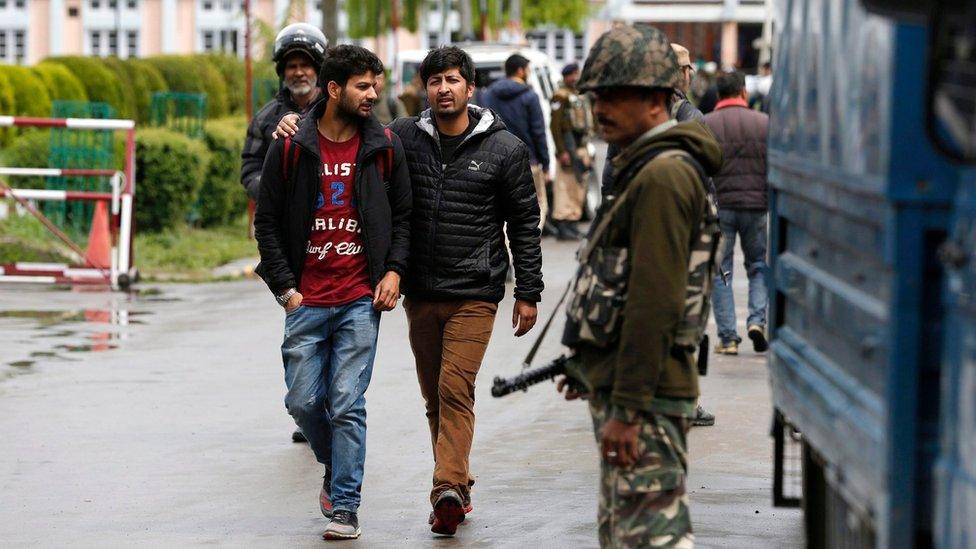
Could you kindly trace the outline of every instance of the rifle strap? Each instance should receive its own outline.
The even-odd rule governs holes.
[[[560,298],[535,341],[532,347],[522,363],[523,369],[527,369],[537,353],[545,336],[550,328],[554,318],[564,302],[575,279],[575,276],[567,285]]]

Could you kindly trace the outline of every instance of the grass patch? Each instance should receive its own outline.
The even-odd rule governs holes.
[[[19,215],[11,212],[8,217],[0,220],[0,264],[5,264],[17,262],[37,262],[68,263],[72,262],[73,253],[41,224],[36,218],[29,214]]]
[[[181,227],[173,230],[159,233],[137,233],[135,240],[135,265],[147,279],[213,281],[211,274],[212,269],[234,260],[258,255],[256,242],[247,238],[247,218],[243,215],[230,225],[207,228]],[[29,214],[21,216],[11,213],[6,219],[0,219],[0,264],[19,262],[39,262],[74,263],[72,252],[52,235],[38,220]],[[82,241],[77,243],[83,248],[86,244]]]
[[[231,225],[208,228],[197,228],[181,227],[168,231],[157,233],[136,234],[135,243],[135,255],[136,265],[144,276],[151,277],[177,273],[188,278],[209,277],[210,270],[233,260],[248,257],[258,257],[256,242],[248,238],[246,216],[242,216]]]

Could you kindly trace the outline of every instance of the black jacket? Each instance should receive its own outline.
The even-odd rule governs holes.
[[[263,106],[249,123],[242,155],[241,174],[241,182],[250,198],[258,200],[260,179],[265,158],[270,144],[274,141],[272,134],[281,118],[288,112],[299,113],[304,111],[292,100],[291,95],[287,88],[282,87],[277,96]],[[315,105],[317,100],[307,107],[310,111]]]
[[[261,259],[256,271],[276,296],[291,287],[299,288],[317,195],[321,187],[322,162],[319,152],[317,122],[328,103],[322,100],[303,121],[291,144],[299,149],[299,157],[294,169],[290,166],[288,181],[283,178],[283,139],[275,140],[270,146],[261,177],[260,194],[255,217],[255,234]],[[363,226],[363,237],[371,283],[374,287],[389,270],[405,275],[409,250],[411,202],[410,180],[401,142],[394,134],[388,139],[381,124],[373,118],[368,118],[360,128],[360,143],[355,170],[354,195]],[[394,150],[393,167],[385,183],[382,179],[376,155],[387,155],[391,144]]]
[[[516,281],[514,296],[519,299],[538,303],[543,289],[539,224],[540,213],[529,165],[528,150],[490,110],[470,105],[468,111],[475,127],[458,147],[451,164],[442,164],[438,135],[428,108],[420,116],[395,120],[390,127],[402,140],[410,170],[414,203],[411,228],[411,244],[408,274],[405,279],[404,293],[412,297],[434,300],[469,299],[497,302],[503,298],[509,262],[505,242],[506,233],[513,256]]]
[[[534,164],[540,164],[545,171],[549,168],[549,154],[546,136],[546,126],[538,95],[527,85],[505,77],[491,84],[484,95],[485,107],[491,109],[502,119],[506,128],[528,146],[530,161]]]
[[[720,209],[764,211],[768,209],[767,162],[768,115],[750,109],[742,104],[721,107],[706,115],[704,120],[723,149],[724,163],[720,171],[713,177],[717,193],[718,205]]]

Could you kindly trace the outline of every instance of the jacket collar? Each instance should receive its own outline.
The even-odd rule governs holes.
[[[317,158],[319,157],[319,147],[317,123],[325,111],[328,101],[322,100],[315,104],[311,111],[302,119],[297,132],[293,138],[294,142],[311,153]],[[374,153],[379,150],[389,148],[391,144],[385,133],[383,125],[372,115],[360,123],[360,145],[358,157],[363,158]]]
[[[716,111],[720,110],[724,108],[733,107],[741,107],[748,108],[747,102],[743,99],[739,97],[729,98],[720,100],[716,105],[714,109]]]
[[[504,129],[504,125],[497,116],[489,109],[480,107],[473,105],[468,105],[468,115],[476,124],[474,128],[464,141],[465,142],[478,135],[492,132],[500,129]],[[435,141],[439,143],[439,134],[433,120],[432,110],[429,108],[421,112],[416,122],[417,127],[425,133],[432,137]]]

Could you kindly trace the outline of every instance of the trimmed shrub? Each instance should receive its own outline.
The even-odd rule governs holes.
[[[220,71],[208,60],[203,56],[190,56],[162,55],[150,57],[144,60],[159,71],[165,79],[170,91],[180,92],[207,93],[208,118],[216,118],[228,115],[228,88],[221,75]]]
[[[39,78],[27,67],[8,65],[0,65],[0,72],[5,74],[13,91],[15,108],[10,114],[17,116],[49,117],[51,113],[51,100],[44,82]]]
[[[124,105],[129,117],[134,119],[138,118],[135,84],[130,73],[122,60],[116,57],[108,57],[104,58],[100,58],[102,65],[113,73],[120,84],[120,90]]]
[[[184,223],[203,183],[211,155],[203,143],[180,134],[162,129],[147,129],[137,132],[136,170],[139,178],[137,184],[135,216],[139,230],[152,232],[176,227]]]
[[[139,59],[129,59],[124,62],[129,72],[135,93],[136,109],[136,120],[141,123],[149,122],[151,115],[152,93],[169,90],[167,83],[159,71],[151,65]]]
[[[233,114],[239,114],[244,112],[245,100],[245,69],[243,60],[232,55],[213,53],[211,54],[202,54],[196,57],[206,60],[219,70],[226,85],[228,94],[228,113]]]
[[[74,56],[48,58],[44,61],[64,65],[84,85],[89,101],[98,102],[106,102],[116,110],[116,117],[127,118],[132,116],[122,91],[122,84],[113,72],[104,66],[101,60],[97,58]]]
[[[211,154],[211,159],[206,178],[200,191],[196,207],[202,225],[209,226],[224,224],[230,222],[245,212],[247,205],[247,197],[240,183],[241,156],[247,125],[243,118],[236,117],[211,121],[206,124],[204,140]]]
[[[15,102],[15,97],[13,87],[8,77],[2,72],[0,72],[0,114],[6,115],[10,115],[14,112],[16,107]],[[6,145],[10,140],[13,134],[13,128],[0,128],[0,145]]]
[[[4,152],[4,165],[21,168],[44,168],[48,167],[50,140],[50,129],[41,129],[23,133],[13,140],[12,144]],[[26,189],[43,189],[47,185],[44,178],[15,176],[10,178],[11,187]]]
[[[43,62],[31,68],[33,72],[43,81],[52,101],[57,100],[88,101],[88,95],[82,82],[70,71],[63,65],[52,63]]]

